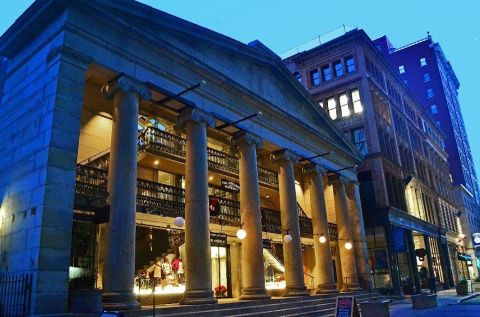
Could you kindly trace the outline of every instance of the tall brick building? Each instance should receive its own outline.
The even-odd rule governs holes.
[[[447,288],[462,275],[461,264],[457,259],[457,251],[463,251],[463,246],[459,239],[462,234],[455,204],[455,199],[448,172],[447,154],[442,146],[446,137],[387,60],[363,30],[353,30],[331,41],[309,50],[292,56],[283,60],[296,79],[303,84],[318,102],[318,107],[326,112],[337,124],[365,157],[358,174],[361,191],[370,261],[376,287],[393,289],[394,293],[411,293],[415,287],[418,292],[421,284],[425,287],[429,277],[435,277],[438,283]]]

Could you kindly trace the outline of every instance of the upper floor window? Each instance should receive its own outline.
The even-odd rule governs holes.
[[[341,113],[342,117],[347,117],[350,115],[350,111],[348,105],[348,98],[346,93],[344,93],[339,96],[339,97]]]
[[[335,77],[339,77],[343,75],[344,73],[343,65],[341,61],[339,60],[338,60],[333,63],[333,64],[335,72]]]
[[[318,86],[320,83],[320,74],[317,69],[315,69],[310,71],[310,82],[312,86]]]
[[[365,131],[364,127],[353,130],[352,133],[353,141],[356,147],[362,155],[366,155],[368,151],[367,146]]]
[[[335,120],[337,117],[336,106],[336,102],[334,98],[332,97],[327,100],[328,112],[331,118],[331,119]]]
[[[437,114],[438,112],[438,110],[437,105],[433,104],[432,104],[430,108],[431,108],[431,114]]]
[[[323,81],[328,81],[332,79],[332,75],[331,70],[329,65],[326,65],[321,68],[322,73],[322,77]]]
[[[345,59],[346,68],[348,73],[352,73],[356,71],[355,61],[353,57],[354,56],[347,56]]]
[[[352,100],[354,113],[360,113],[363,111],[363,107],[361,101],[359,91],[358,89],[354,89],[356,90],[352,90],[351,94],[352,96]]]
[[[399,73],[402,74],[406,72],[405,67],[404,65],[401,65],[397,68],[399,68]]]
[[[427,63],[426,58],[422,58],[421,57],[420,62],[421,67],[423,67],[427,65]]]
[[[425,73],[423,76],[424,82],[428,82],[432,79],[431,78],[429,73]]]
[[[434,95],[433,89],[432,88],[428,88],[426,92],[427,94],[427,98],[432,98]]]
[[[324,104],[323,101],[319,101],[318,103],[321,108],[324,108]]]
[[[302,76],[300,72],[297,71],[293,73],[294,76],[296,80],[300,83],[302,83]]]

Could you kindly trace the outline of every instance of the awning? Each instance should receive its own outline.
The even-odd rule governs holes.
[[[472,261],[472,259],[471,255],[462,253],[458,253],[457,255],[457,259],[461,261]]]

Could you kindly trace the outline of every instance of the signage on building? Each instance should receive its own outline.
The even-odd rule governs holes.
[[[210,242],[211,246],[223,247],[227,246],[227,235],[222,233],[220,233],[210,232]]]
[[[359,312],[356,301],[355,302],[355,297],[351,296],[347,296],[349,297],[337,297],[336,305],[335,314],[336,317],[360,317]]]
[[[224,179],[221,180],[221,185],[224,189],[235,192],[239,192],[240,188],[240,185],[237,183]]]

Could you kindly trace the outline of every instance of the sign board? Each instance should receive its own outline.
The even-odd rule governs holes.
[[[222,233],[218,233],[210,232],[210,242],[211,246],[223,247],[227,246],[227,235]]]
[[[240,188],[240,185],[237,183],[224,179],[221,180],[221,185],[224,189],[235,192],[239,192]]]
[[[356,301],[354,296],[348,296],[344,297],[340,296],[341,297],[337,297],[336,303],[335,314],[336,317],[360,317]]]

